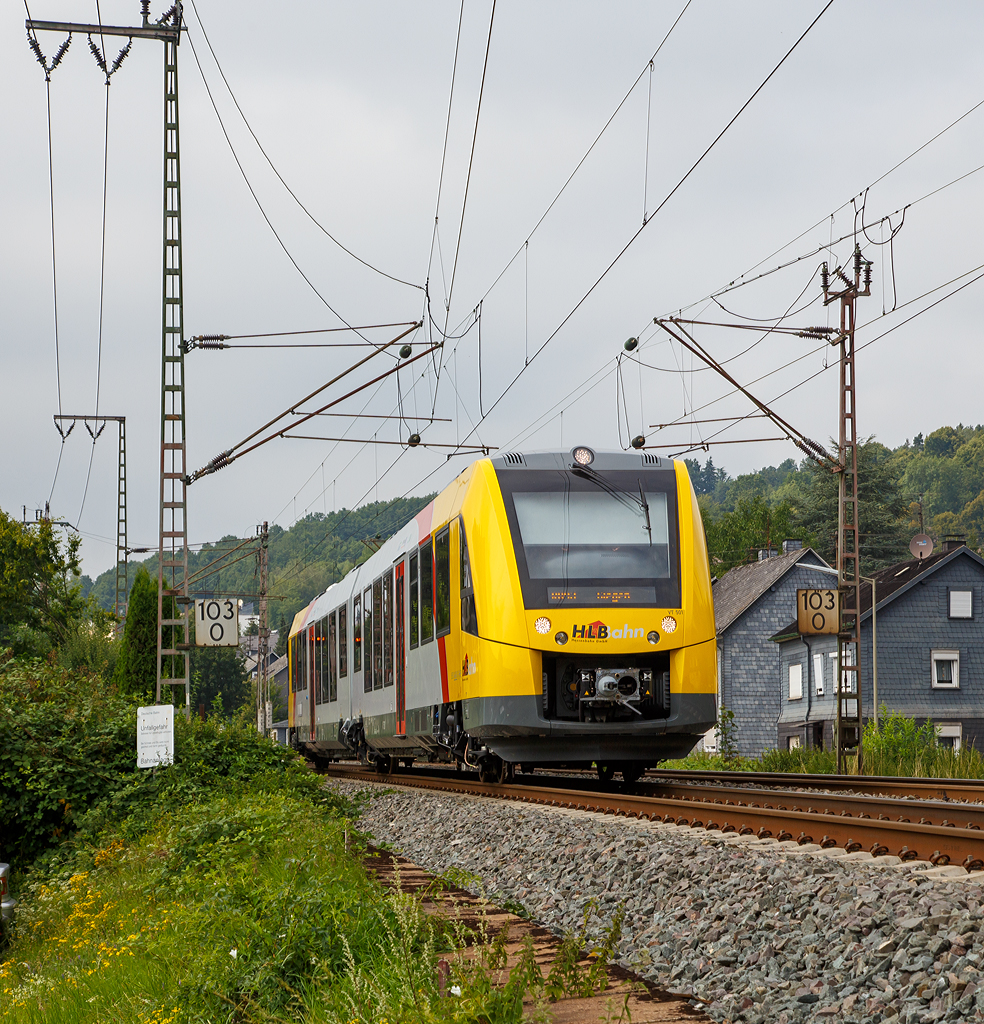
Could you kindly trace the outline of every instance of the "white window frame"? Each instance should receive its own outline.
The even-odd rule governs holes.
[[[856,693],[857,672],[847,671],[842,669],[842,676],[841,689],[842,695]],[[843,666],[853,664],[853,648],[845,648]],[[829,652],[829,658],[834,659],[834,664],[832,668],[833,683],[836,684],[837,671],[836,667],[837,651]]]
[[[787,737],[787,750],[802,749],[803,745],[802,738],[799,734],[794,734]]]
[[[788,686],[789,700],[801,700],[803,696],[803,688],[802,684],[803,666],[800,662],[788,665]]]
[[[813,654],[813,663],[815,690],[816,696],[824,696],[825,686],[824,658],[823,654]]]
[[[960,751],[962,743],[962,723],[939,723],[935,725],[936,736],[939,738],[953,738],[953,749],[955,753]]]
[[[952,620],[971,620],[974,618],[973,609],[973,590],[970,588],[953,588],[948,590],[947,596],[948,600],[948,617]],[[967,614],[954,614],[954,598],[961,598],[966,597],[967,601]]]
[[[944,649],[932,649],[931,654],[931,684],[933,689],[960,689],[960,650]],[[937,664],[942,661],[948,661],[953,662],[953,677],[952,682],[939,682],[937,674]]]

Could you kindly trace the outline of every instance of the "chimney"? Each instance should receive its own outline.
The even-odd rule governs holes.
[[[943,549],[944,553],[949,552],[966,545],[966,537],[963,535],[946,535],[943,539]]]
[[[802,540],[787,539],[782,542],[782,551],[784,555],[788,554],[793,551],[800,550],[803,548],[803,544]]]
[[[767,549],[759,549],[757,553],[759,562],[771,558],[777,557],[778,553],[776,549],[771,548]]]

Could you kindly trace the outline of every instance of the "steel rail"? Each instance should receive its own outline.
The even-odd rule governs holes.
[[[953,863],[975,871],[984,868],[984,835],[979,828],[966,828],[922,822],[898,821],[887,817],[859,817],[822,812],[811,807],[804,811],[766,805],[763,791],[748,794],[750,803],[694,801],[670,796],[643,796],[627,793],[599,792],[504,783],[490,784],[459,778],[378,773],[330,767],[323,771],[327,776],[406,787],[504,799],[638,818],[708,830],[774,839],[804,845],[814,843],[825,849],[840,847],[849,853],[866,850],[874,856],[893,854],[904,861],[923,860],[941,866]],[[900,802],[894,801],[886,808],[896,809]]]
[[[824,774],[750,772],[727,772],[696,770],[665,769],[649,770],[646,777],[648,782],[655,778],[736,784],[759,784],[771,787],[786,786],[801,789],[849,790],[854,792],[888,796],[909,796],[927,799],[984,801],[984,780],[958,779],[903,778],[890,776],[839,776]]]

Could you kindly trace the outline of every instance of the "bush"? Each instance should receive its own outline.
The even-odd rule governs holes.
[[[159,769],[136,768],[136,705],[94,676],[70,672],[50,664],[9,660],[0,665],[0,820],[4,821],[2,855],[21,869],[80,830],[83,845],[127,819],[130,834],[138,834],[161,808],[173,808],[210,799],[215,792],[236,793],[251,787],[264,792],[290,792],[313,800],[319,794],[319,781],[293,751],[259,736],[253,726],[214,718],[187,721],[179,712],[175,717],[175,764]]]

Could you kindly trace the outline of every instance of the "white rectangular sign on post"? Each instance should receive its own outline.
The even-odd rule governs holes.
[[[230,598],[195,599],[195,641],[197,646],[237,646],[239,642],[238,600]]]
[[[173,705],[157,705],[138,708],[137,731],[137,755],[138,767],[146,768],[172,764],[174,757],[174,732]]]

